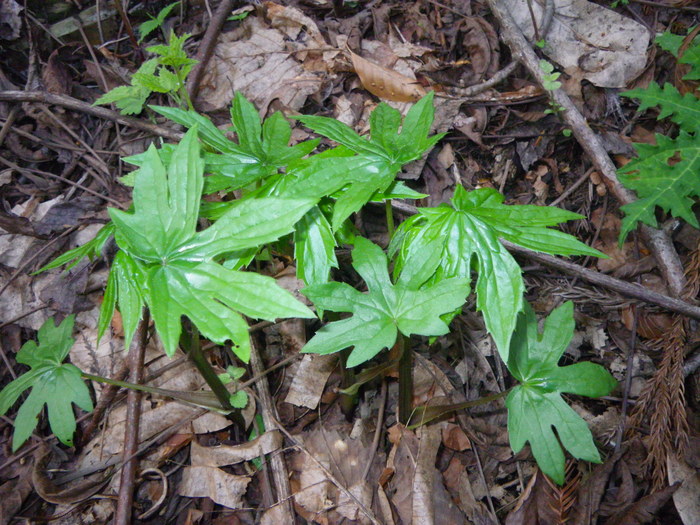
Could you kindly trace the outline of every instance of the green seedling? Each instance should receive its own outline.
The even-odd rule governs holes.
[[[49,422],[53,432],[62,443],[72,447],[76,423],[72,402],[87,411],[91,411],[93,406],[89,390],[81,378],[81,371],[76,366],[64,362],[73,344],[72,332],[74,324],[74,316],[70,315],[56,327],[53,318],[46,321],[38,331],[38,345],[33,339],[24,344],[16,356],[17,362],[29,366],[30,370],[7,385],[0,393],[0,416],[5,414],[15,403],[26,389],[32,389],[29,395],[22,403],[15,418],[12,445],[13,452],[17,450],[29,437],[38,424],[38,418],[45,404],[47,405]]]
[[[191,35],[185,34],[180,37],[171,32],[168,45],[157,45],[148,47],[147,51],[157,56],[144,62],[132,76],[131,84],[127,86],[119,86],[102,95],[94,104],[101,105],[114,103],[123,115],[128,115],[138,114],[142,112],[147,100],[154,92],[167,94],[178,105],[193,108],[186,89],[186,79],[196,60],[188,58],[184,50],[184,43]]]

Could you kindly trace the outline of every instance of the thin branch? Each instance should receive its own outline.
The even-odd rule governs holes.
[[[13,102],[31,102],[55,105],[112,121],[174,141],[178,141],[183,137],[182,133],[139,119],[122,115],[115,111],[105,108],[92,105],[69,96],[58,95],[40,91],[0,91],[0,101]]]
[[[228,15],[230,14],[238,0],[223,0],[218,6],[209,23],[200,44],[195,58],[198,62],[191,71],[188,79],[187,90],[191,101],[194,105],[204,73],[210,60],[219,35]]]
[[[139,425],[141,413],[141,392],[134,390],[129,390],[127,396],[127,412],[125,425],[124,462],[121,477],[118,500],[114,525],[130,525],[133,507],[134,481],[138,464],[137,453],[139,449]],[[145,309],[138,331],[138,339],[137,344],[129,353],[129,363],[131,371],[131,382],[141,384],[143,380],[145,350],[148,337],[149,311]]]

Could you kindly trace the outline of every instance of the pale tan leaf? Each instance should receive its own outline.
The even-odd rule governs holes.
[[[682,485],[673,495],[673,500],[677,511],[684,525],[700,524],[700,474],[697,469],[693,468],[686,461],[676,458],[672,454],[667,457],[667,462],[669,483],[673,484],[681,480]]]
[[[396,72],[373,63],[348,50],[352,60],[353,65],[364,87],[371,93],[381,98],[392,101],[401,102],[415,102],[425,95],[426,91],[416,80]]]
[[[337,356],[333,355],[311,355],[309,354],[304,356],[293,380],[286,398],[284,402],[313,409],[317,407],[324,390],[328,378],[337,364]]]
[[[178,490],[179,495],[187,497],[207,497],[219,504],[233,509],[242,507],[245,494],[251,478],[247,476],[240,476],[229,474],[217,468],[201,466],[190,466],[183,469],[182,478]]]

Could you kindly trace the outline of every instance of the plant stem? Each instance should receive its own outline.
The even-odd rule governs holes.
[[[424,405],[416,407],[412,415],[411,421],[407,424],[407,428],[414,429],[437,419],[450,415],[454,412],[486,404],[507,396],[512,389],[512,387],[504,391],[500,392],[474,400],[455,404],[434,406]]]
[[[354,370],[346,366],[347,358],[350,353],[350,349],[345,349],[340,352],[341,368],[341,390],[352,386],[355,382],[355,375]],[[358,397],[357,393],[353,394],[350,394],[340,391],[340,407],[342,412],[348,421],[352,421],[353,416]]]
[[[412,410],[413,382],[412,372],[413,358],[411,349],[407,347],[404,335],[399,332],[397,336],[396,346],[396,351],[400,353],[400,357],[398,366],[399,384],[398,415],[399,422],[405,425],[409,422],[411,416]]]
[[[230,394],[226,387],[211,366],[202,352],[199,339],[199,331],[192,325],[190,334],[191,336],[189,342],[185,336],[182,339],[188,355],[212,391],[216,396],[224,410],[229,411],[234,411],[230,403]]]
[[[385,201],[386,218],[387,226],[390,240],[393,236],[395,231],[395,226],[393,214],[393,208],[391,198]]]

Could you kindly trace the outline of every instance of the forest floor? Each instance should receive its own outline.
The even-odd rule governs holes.
[[[217,371],[240,365],[250,401],[239,423],[168,397],[146,394],[140,400],[137,477],[120,488],[120,460],[133,430],[125,391],[92,382],[90,392],[99,409],[90,414],[75,407],[78,426],[74,448],[59,444],[44,416],[26,444],[13,453],[11,443],[19,402],[0,418],[0,523],[111,523],[125,493],[133,493],[133,523],[214,524],[290,523],[539,524],[700,524],[700,362],[697,301],[700,232],[684,220],[657,212],[661,232],[632,231],[622,246],[618,242],[628,196],[614,172],[637,155],[632,143],[654,143],[654,132],[675,137],[678,127],[654,110],[637,111],[638,102],[620,92],[668,81],[686,94],[698,89],[672,55],[654,44],[654,34],[686,35],[698,22],[699,8],[682,1],[567,2],[416,0],[250,2],[191,0],[166,11],[140,43],[141,31],[170,3],[166,1],[112,2],[2,0],[0,10],[0,388],[28,370],[15,357],[47,319],[76,315],[70,361],[88,373],[118,380],[130,376],[119,314],[98,343],[98,318],[115,246],[71,269],[33,273],[65,251],[88,242],[109,219],[107,208],[129,209],[132,189],[119,180],[135,168],[122,159],[181,137],[183,128],[146,108],[125,118],[114,105],[92,105],[105,92],[130,83],[131,76],[171,32],[190,35],[183,48],[198,61],[186,84],[196,109],[233,138],[229,111],[234,92],[242,93],[265,118],[275,113],[331,116],[366,136],[371,111],[383,100],[404,114],[423,93],[435,91],[433,132],[446,134],[428,154],[406,166],[397,178],[426,198],[395,203],[394,219],[404,221],[405,204],[434,207],[450,201],[456,187],[497,189],[509,205],[556,206],[583,216],[559,227],[609,258],[538,256],[526,250],[511,250],[523,272],[527,300],[541,319],[565,301],[574,301],[576,330],[560,364],[590,361],[604,366],[620,383],[610,396],[597,399],[566,395],[566,400],[588,424],[603,461],[596,465],[567,456],[565,483],[560,487],[540,472],[527,446],[515,455],[510,446],[504,398],[447,414],[440,421],[409,429],[397,421],[397,369],[389,366],[363,385],[353,400],[338,391],[349,383],[337,355],[306,355],[298,352],[321,324],[306,319],[252,324],[255,359],[249,365],[232,358],[230,347],[205,343],[206,354]],[[445,337],[411,339],[414,362],[413,406],[459,403],[502,393],[514,385],[472,296]],[[144,384],[174,391],[196,391],[204,385],[195,368],[180,351],[170,360],[152,329],[145,350]],[[291,291],[301,289],[291,254],[269,252],[254,264]],[[357,230],[385,248],[390,239],[384,207],[367,206],[351,218]],[[350,249],[340,243],[335,279],[361,283],[350,267]],[[292,145],[317,136],[293,119]],[[148,104],[173,105],[166,95],[151,93]],[[560,76],[537,64],[545,58]]]

